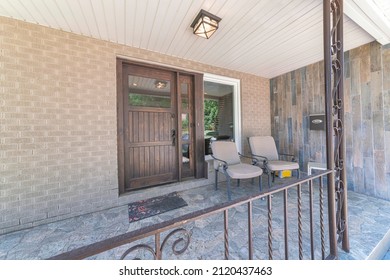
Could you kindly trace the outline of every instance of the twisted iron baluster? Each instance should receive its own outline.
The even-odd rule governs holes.
[[[314,197],[313,190],[313,180],[310,180],[309,183],[309,193],[310,211],[310,235],[311,253],[311,259],[313,260],[315,259],[314,252],[314,246],[315,248],[314,241],[314,217],[313,213],[314,209],[313,195]]]
[[[248,238],[249,256],[249,260],[252,260],[253,258],[253,239],[252,216],[253,212],[252,205],[252,201],[249,201],[247,207],[248,205]]]
[[[285,260],[287,260],[289,259],[288,239],[288,190],[286,190],[288,189],[284,190],[284,230],[285,248]]]
[[[298,184],[297,192],[298,194],[298,234],[299,252],[299,259],[302,260],[303,258],[303,249],[302,230],[302,207],[301,188],[301,184]]]
[[[325,257],[325,236],[324,231],[325,233],[324,220],[324,203],[323,184],[323,178],[322,176],[318,179],[320,179],[320,186],[319,190],[320,194],[320,202],[319,200],[320,206],[320,224],[321,242],[321,248],[322,258],[324,261]]]
[[[224,213],[224,236],[225,254],[225,259],[228,260],[229,258],[229,248],[228,231],[228,210],[225,210]]]
[[[272,240],[272,196],[270,195],[268,195],[268,244],[269,260],[272,260],[273,258]]]

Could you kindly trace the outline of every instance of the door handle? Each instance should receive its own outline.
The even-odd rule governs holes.
[[[173,146],[175,146],[176,142],[176,130],[174,129],[171,130],[172,145]]]

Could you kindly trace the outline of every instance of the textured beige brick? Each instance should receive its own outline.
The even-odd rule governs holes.
[[[1,77],[0,118],[1,146],[5,149],[0,151],[1,160],[0,179],[1,186],[21,194],[16,204],[0,202],[0,209],[6,208],[13,214],[0,224],[0,233],[9,230],[45,223],[61,218],[99,209],[112,207],[124,202],[118,198],[117,158],[116,59],[117,54],[167,65],[236,78],[241,80],[241,105],[246,108],[242,112],[242,135],[243,139],[252,134],[263,133],[270,133],[269,92],[269,83],[267,79],[235,71],[220,68],[90,38],[19,21],[0,17],[1,38],[3,54],[1,64],[6,71]],[[24,202],[30,206],[34,198],[34,212],[25,217],[25,211],[16,211]],[[28,192],[19,192],[20,188],[27,188]]]

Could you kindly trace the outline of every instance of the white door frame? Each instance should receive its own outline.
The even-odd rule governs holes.
[[[205,73],[204,76],[204,81],[208,81],[210,82],[222,84],[229,85],[233,87],[233,113],[234,133],[234,137],[237,148],[240,153],[242,153],[241,128],[241,121],[240,88],[240,81],[241,80],[213,74]]]

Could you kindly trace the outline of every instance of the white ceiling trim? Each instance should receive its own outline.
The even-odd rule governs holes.
[[[231,70],[239,71],[267,78],[271,78],[319,61],[323,59],[322,12],[323,0],[207,0],[203,1],[163,0],[0,0],[0,16],[8,17],[61,30],[167,55]],[[346,15],[344,19],[344,50],[346,51],[376,40],[383,44],[390,42],[390,0],[344,0]],[[201,8],[222,18],[218,31],[208,40],[193,35],[190,25]]]
[[[372,36],[380,43],[383,45],[390,44],[390,19],[386,17],[384,11],[378,5],[378,3],[383,3],[380,1],[390,1],[388,0],[383,0],[374,2],[373,0],[347,0],[344,4],[344,13],[349,17]]]

